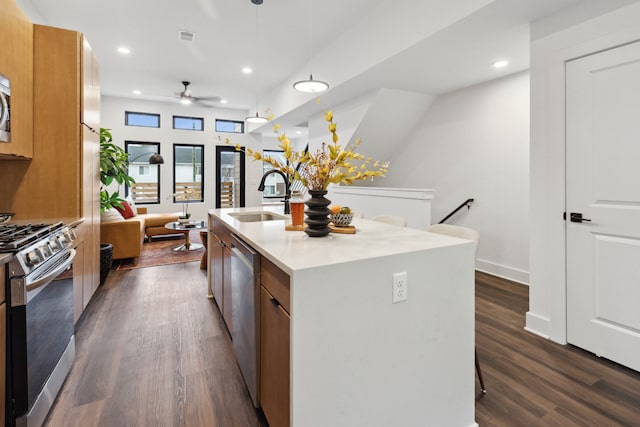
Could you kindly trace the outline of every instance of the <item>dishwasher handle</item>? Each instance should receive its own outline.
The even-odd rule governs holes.
[[[234,255],[238,256],[241,261],[250,268],[253,269],[253,258],[259,254],[234,234],[230,234],[233,241],[231,247],[231,251]]]

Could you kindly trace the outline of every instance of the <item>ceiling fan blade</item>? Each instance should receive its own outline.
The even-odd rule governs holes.
[[[216,96],[208,96],[206,97],[197,97],[198,100],[206,101],[219,102],[220,102],[221,98],[222,97]]]

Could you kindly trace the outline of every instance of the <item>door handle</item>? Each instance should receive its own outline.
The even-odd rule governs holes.
[[[570,214],[570,221],[573,222],[581,223],[582,222],[590,222],[593,220],[586,218],[584,218],[582,213],[578,213],[572,212]]]

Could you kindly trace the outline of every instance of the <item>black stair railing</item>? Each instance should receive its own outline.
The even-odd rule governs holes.
[[[471,206],[471,205],[474,201],[474,199],[473,198],[469,198],[450,213],[444,218],[440,221],[438,222],[439,224],[443,223],[448,219],[458,212],[461,209],[466,206],[469,210]]]

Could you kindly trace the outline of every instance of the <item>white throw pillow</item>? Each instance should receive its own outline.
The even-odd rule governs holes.
[[[136,216],[138,215],[138,212],[135,204],[134,201],[131,196],[127,196],[125,200],[129,205],[131,208],[135,217]]]
[[[101,213],[101,222],[107,223],[108,222],[119,222],[124,221],[124,219],[122,215],[114,208],[106,210],[106,211]]]

